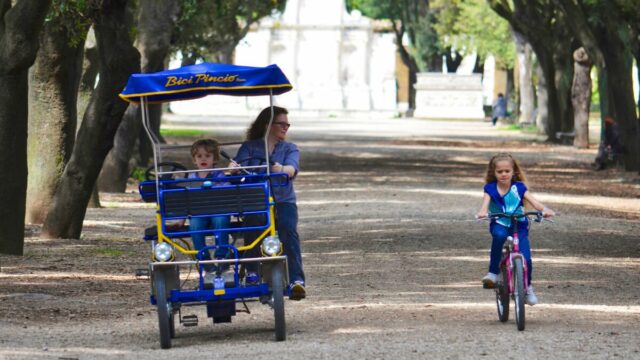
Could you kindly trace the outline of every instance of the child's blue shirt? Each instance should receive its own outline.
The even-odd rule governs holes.
[[[484,187],[484,192],[490,196],[491,200],[489,206],[489,212],[492,213],[501,212],[509,214],[524,214],[524,196],[527,189],[525,184],[517,181],[513,181],[509,190],[503,197],[498,191],[497,182],[487,183]],[[499,224],[507,227],[511,227],[511,220],[507,218],[501,218],[495,221]],[[527,222],[527,219],[523,217],[520,221],[523,222]]]

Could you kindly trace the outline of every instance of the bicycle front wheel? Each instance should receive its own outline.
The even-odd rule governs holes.
[[[501,281],[497,284],[496,293],[496,302],[498,315],[501,322],[505,322],[508,321],[509,315],[509,307],[510,301],[508,285],[508,276],[506,267],[501,269]]]
[[[514,259],[513,264],[514,264],[513,271],[514,298],[515,308],[515,316],[516,320],[517,328],[521,331],[525,329],[525,296],[526,296],[524,288],[524,275],[522,258],[519,257]]]

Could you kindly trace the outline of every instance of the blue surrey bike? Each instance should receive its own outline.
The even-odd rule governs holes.
[[[240,311],[249,312],[246,301],[259,301],[272,307],[275,320],[275,337],[278,342],[286,339],[284,296],[288,294],[288,282],[287,260],[276,232],[272,187],[286,185],[288,178],[286,173],[271,173],[268,165],[241,167],[242,174],[227,176],[223,186],[213,186],[205,179],[186,177],[191,172],[179,163],[163,162],[162,153],[172,147],[161,143],[149,128],[148,104],[193,99],[213,94],[243,96],[268,95],[273,110],[273,96],[289,91],[293,87],[276,64],[261,68],[220,64],[203,63],[155,73],[132,74],[120,97],[124,100],[141,105],[143,127],[153,145],[154,165],[147,172],[147,180],[138,185],[143,201],[156,203],[155,226],[145,230],[144,240],[151,244],[151,260],[148,269],[151,286],[150,301],[157,309],[161,349],[171,348],[171,339],[176,336],[175,317],[185,326],[195,326],[199,323],[196,315],[182,315],[183,307],[197,305],[206,306],[207,316],[213,319],[213,323],[227,323]],[[240,246],[234,244],[207,246],[199,251],[193,250],[186,239],[196,233],[212,236],[221,231],[230,232],[235,240],[250,232],[259,234],[255,240]],[[172,226],[176,221],[183,222],[196,217],[213,217],[218,216],[232,217],[230,228],[222,229],[190,230],[188,226]],[[244,265],[251,262],[259,264],[259,281],[250,283],[244,280]],[[197,286],[185,287],[188,276],[181,276],[181,269],[195,266],[198,270]],[[218,269],[212,282],[205,281],[205,267]],[[243,253],[256,247],[261,249],[262,257],[246,257]],[[207,254],[221,251],[230,255],[205,261]],[[245,309],[236,309],[237,304],[243,304]],[[256,225],[255,218],[264,220]],[[269,164],[267,149],[265,164]],[[251,216],[255,221],[244,221]],[[176,255],[186,260],[177,260]]]

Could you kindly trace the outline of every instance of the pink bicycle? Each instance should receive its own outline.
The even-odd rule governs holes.
[[[542,212],[537,211],[520,214],[494,213],[488,214],[487,219],[491,219],[496,220],[502,218],[509,218],[514,225],[512,235],[508,236],[503,246],[499,277],[495,287],[497,308],[498,316],[501,322],[508,322],[510,298],[514,300],[515,310],[515,318],[518,330],[525,330],[525,301],[528,285],[526,280],[528,276],[527,264],[525,259],[519,248],[518,228],[519,220],[525,217],[531,216],[535,216],[534,221],[540,222],[544,219]]]

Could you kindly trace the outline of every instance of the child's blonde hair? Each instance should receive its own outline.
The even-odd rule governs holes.
[[[513,180],[522,182],[526,182],[526,177],[517,160],[513,158],[511,154],[505,153],[499,153],[491,158],[489,162],[485,176],[485,182],[487,183],[496,182],[497,180],[495,173],[496,163],[500,161],[510,161],[512,165],[513,169]]]
[[[197,154],[198,149],[202,148],[209,153],[213,153],[213,158],[216,162],[220,160],[220,154],[219,147],[220,145],[218,141],[211,139],[202,139],[194,142],[192,145],[190,150],[192,158]]]

